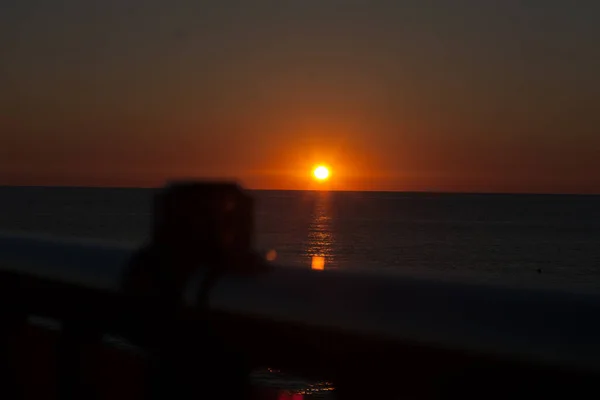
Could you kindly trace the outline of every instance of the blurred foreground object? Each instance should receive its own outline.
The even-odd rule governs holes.
[[[154,310],[147,320],[135,323],[130,330],[134,335],[127,338],[150,351],[149,387],[154,398],[197,398],[198,386],[207,391],[218,393],[224,386],[229,388],[223,396],[241,398],[247,393],[247,379],[251,371],[242,354],[214,333],[209,320],[208,306],[209,292],[218,279],[228,273],[244,272],[254,273],[260,264],[253,250],[253,201],[237,184],[178,182],[169,185],[155,196],[154,221],[150,242],[134,255],[124,278],[123,292],[140,302],[140,306]],[[194,274],[202,273],[202,280],[194,300],[196,305],[192,319],[183,318],[180,311],[184,305],[184,291]]]

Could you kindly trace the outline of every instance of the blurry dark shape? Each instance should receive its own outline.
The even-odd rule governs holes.
[[[157,314],[140,327],[137,339],[151,349],[153,371],[149,375],[153,395],[158,398],[194,396],[199,384],[216,390],[226,386],[230,389],[226,395],[240,398],[244,395],[250,370],[239,353],[224,345],[211,329],[210,324],[189,324],[178,318],[177,310],[181,305],[183,292],[193,274],[200,269],[205,272],[198,294],[198,305],[207,310],[208,292],[219,277],[228,272],[245,272],[250,273],[263,269],[264,262],[252,249],[254,221],[252,199],[236,184],[216,183],[178,182],[168,186],[155,197],[154,221],[151,241],[135,255],[131,263],[131,268],[124,280],[124,291],[145,301]],[[207,369],[201,372],[196,368],[202,366]]]
[[[192,274],[201,267],[208,271],[207,286],[220,274],[227,272],[253,272],[265,268],[262,259],[253,250],[253,201],[237,184],[181,182],[169,185],[155,197],[153,229],[150,241],[132,260],[130,269],[124,279],[124,291],[142,294],[157,294],[163,300],[178,301],[182,290]]]

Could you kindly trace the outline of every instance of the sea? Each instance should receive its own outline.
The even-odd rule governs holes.
[[[270,252],[282,267],[310,267],[314,257],[322,257],[325,269],[372,269],[414,274],[453,275],[475,279],[508,280],[530,283],[542,281],[565,285],[582,285],[600,288],[600,195],[464,194],[377,192],[262,191],[248,191],[255,200],[255,248],[262,252]],[[143,244],[149,237],[154,194],[161,189],[46,187],[0,187],[0,231],[7,233],[28,233],[104,241],[136,246]]]
[[[546,284],[563,288],[581,288],[594,291],[600,290],[600,196],[586,195],[468,194],[378,192],[276,191],[248,191],[255,200],[255,249],[271,256],[281,268],[289,267],[312,268],[315,258],[320,259],[322,268],[347,270],[364,269],[416,275],[438,276],[526,285]],[[159,189],[134,188],[16,187],[0,187],[0,231],[5,233],[34,234],[91,239],[137,246],[148,240],[154,196]]]

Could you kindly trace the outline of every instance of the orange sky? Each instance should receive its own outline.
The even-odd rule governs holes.
[[[453,5],[442,0],[406,2],[288,2],[259,3],[232,1],[198,2],[151,0],[136,8],[117,1],[65,1],[62,8],[35,1],[0,0],[0,49],[4,54],[0,69],[0,184],[156,186],[173,177],[236,178],[249,188],[314,189],[309,170],[318,162],[330,165],[334,173],[327,188],[341,190],[397,190],[600,193],[600,77],[599,28],[593,17],[599,10],[595,2],[573,5],[551,0],[542,9],[513,2],[494,6],[470,0]]]

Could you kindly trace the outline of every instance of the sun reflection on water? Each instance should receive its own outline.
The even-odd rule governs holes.
[[[312,256],[311,265],[311,269],[316,270],[324,270],[325,268],[325,258],[321,256]]]
[[[259,389],[260,399],[284,400],[333,400],[336,398],[333,383],[325,380],[321,381],[308,381],[301,378],[290,375],[282,371],[271,368],[255,370],[252,375],[252,381],[256,388]]]
[[[309,224],[308,238],[306,245],[305,255],[310,261],[311,269],[316,270],[324,270],[327,263],[331,265],[333,258],[333,249],[334,239],[332,229],[332,217],[330,192],[315,192],[315,201],[310,226]]]

